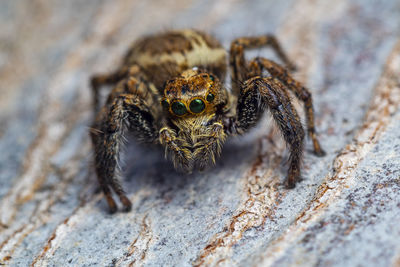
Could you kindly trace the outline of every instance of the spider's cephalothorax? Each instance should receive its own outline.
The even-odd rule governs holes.
[[[249,37],[236,39],[231,45],[229,58],[232,80],[232,91],[227,91],[223,84],[227,68],[227,54],[218,41],[206,34],[195,30],[179,30],[146,37],[134,43],[120,68],[113,73],[92,77],[92,86],[94,94],[94,107],[97,114],[91,133],[95,151],[95,160],[97,176],[111,211],[116,211],[117,207],[112,197],[111,188],[119,197],[126,211],[131,208],[131,202],[126,196],[118,179],[118,162],[121,144],[127,131],[132,131],[138,139],[145,142],[161,144],[172,159],[176,168],[189,172],[196,168],[203,169],[215,161],[227,136],[245,133],[258,122],[265,109],[269,110],[290,149],[290,158],[287,182],[288,187],[294,187],[300,176],[300,169],[303,147],[304,131],[298,115],[291,103],[288,90],[304,103],[307,122],[307,130],[313,142],[316,155],[324,154],[316,137],[311,96],[310,92],[298,82],[293,79],[285,68],[270,60],[259,57],[247,62],[244,56],[244,50],[267,46],[271,46],[286,66],[290,69],[294,67],[284,54],[275,38],[271,36]],[[108,84],[116,84],[102,108],[99,103],[99,87]]]

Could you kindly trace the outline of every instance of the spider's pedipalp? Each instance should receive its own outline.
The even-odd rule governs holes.
[[[160,130],[159,136],[160,140],[159,140],[161,144],[165,146],[166,152],[166,156],[171,153],[175,169],[176,168],[180,168],[184,171],[190,173],[193,168],[193,164],[191,154],[189,150],[177,142],[177,137],[175,132],[171,128],[165,127]]]
[[[197,144],[195,144],[195,149],[193,155],[193,159],[197,166],[202,170],[207,167],[209,163],[215,164],[216,160],[216,157],[220,155],[223,144],[226,138],[226,134],[224,131],[223,125],[219,122],[215,122],[209,127],[210,129],[208,135],[204,136],[206,137],[199,140]]]

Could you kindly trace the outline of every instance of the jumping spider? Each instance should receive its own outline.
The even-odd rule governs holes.
[[[118,164],[120,149],[127,131],[133,131],[136,137],[143,142],[161,144],[172,159],[175,167],[190,173],[194,168],[202,169],[217,159],[226,138],[231,135],[243,134],[256,125],[264,111],[268,108],[290,150],[287,186],[292,189],[300,177],[300,170],[303,148],[304,130],[298,115],[292,104],[288,91],[292,91],[304,104],[307,122],[307,130],[313,142],[315,155],[324,155],[315,133],[314,120],[311,93],[291,76],[285,68],[270,60],[260,57],[245,61],[244,50],[270,46],[290,71],[295,67],[288,59],[274,36],[268,35],[263,36],[238,38],[231,43],[229,54],[229,61],[232,80],[232,90],[228,90],[223,86],[227,68],[227,52],[216,39],[202,32],[193,30],[178,30],[145,37],[134,43],[126,55],[120,68],[113,73],[94,76],[91,80],[94,97],[94,108],[97,115],[92,127],[91,135],[95,152],[95,165],[98,179],[112,213],[118,209],[112,197],[111,189],[117,194],[126,212],[131,209],[131,202],[127,197],[118,179]],[[99,98],[99,88],[103,85],[116,85],[110,93],[104,106],[100,109]]]

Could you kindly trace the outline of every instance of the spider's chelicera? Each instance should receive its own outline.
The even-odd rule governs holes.
[[[112,196],[112,190],[118,195],[125,210],[130,210],[131,204],[118,179],[118,163],[121,145],[127,131],[132,131],[139,140],[150,143],[157,143],[165,147],[166,153],[171,157],[175,167],[190,173],[195,168],[202,169],[215,162],[227,137],[233,135],[243,134],[256,125],[264,111],[268,109],[280,130],[290,150],[287,186],[293,188],[300,177],[300,170],[303,148],[304,131],[298,115],[291,102],[288,91],[293,92],[295,96],[303,102],[307,121],[307,130],[313,142],[315,155],[324,155],[316,136],[311,94],[304,86],[292,78],[286,69],[272,61],[261,57],[246,62],[244,55],[245,50],[268,46],[274,50],[289,70],[294,68],[273,36],[268,35],[264,36],[239,38],[233,41],[229,53],[229,64],[232,80],[232,90],[227,90],[223,84],[227,69],[227,53],[218,41],[205,33],[193,30],[180,30],[145,37],[135,42],[126,55],[120,68],[113,73],[94,76],[91,81],[94,94],[94,104],[97,115],[91,133],[95,154],[95,164],[98,179],[111,211],[115,212],[118,208]],[[99,88],[103,85],[115,85],[102,109],[99,103]]]

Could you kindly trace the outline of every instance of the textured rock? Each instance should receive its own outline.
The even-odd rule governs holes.
[[[8,1],[0,1],[0,263],[13,266],[115,266],[216,266],[249,265],[278,266],[352,266],[357,265],[400,266],[400,31],[400,6],[398,1],[343,1],[304,0],[282,1],[127,1]],[[131,141],[125,154],[124,183],[133,204],[133,212],[108,215],[91,166],[91,146],[87,131],[92,118],[88,80],[91,74],[114,69],[131,41],[144,34],[164,29],[194,27],[214,33],[228,48],[231,40],[238,36],[275,33],[299,68],[295,76],[309,87],[314,97],[318,132],[328,156],[317,158],[311,152],[311,143],[307,142],[304,163],[303,181],[293,190],[287,190],[281,185],[285,178],[287,154],[283,142],[268,119],[249,135],[228,141],[216,166],[204,172],[185,176],[175,172],[160,149],[147,147]],[[248,54],[272,56],[269,50],[260,50]]]

